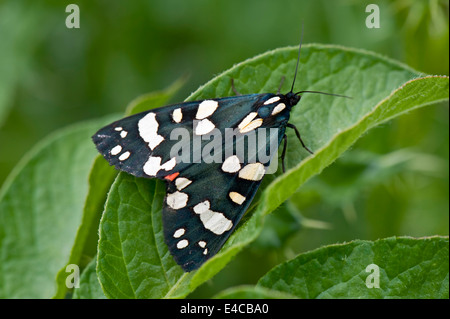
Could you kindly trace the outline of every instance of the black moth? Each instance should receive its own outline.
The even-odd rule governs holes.
[[[291,109],[299,102],[302,93],[313,93],[332,94],[313,91],[293,92],[300,56],[301,42],[291,90],[286,94],[253,94],[181,103],[150,110],[117,121],[99,130],[92,138],[98,150],[110,164],[120,170],[138,177],[163,179],[168,186],[162,213],[165,240],[175,261],[187,272],[197,269],[207,260],[216,254],[228,239],[252,201],[276,151],[283,139],[282,164],[283,172],[287,138],[285,134],[286,127],[294,129],[297,136],[305,149],[312,153],[304,144],[297,129],[288,123]],[[238,145],[249,145],[249,137],[252,133],[262,136],[265,143],[259,143],[253,153],[239,152]],[[219,143],[213,155],[203,150],[212,135],[218,137]],[[192,138],[187,143],[179,145],[178,138],[184,132]],[[232,138],[227,137],[227,130],[233,130]],[[263,160],[261,152],[270,157]],[[202,155],[200,161],[193,159]],[[275,145],[275,149],[270,149],[270,145]]]

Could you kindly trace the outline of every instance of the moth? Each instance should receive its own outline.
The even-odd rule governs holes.
[[[284,141],[281,157],[283,170],[287,142],[286,129],[293,128],[303,147],[310,153],[314,153],[304,143],[297,128],[289,122],[291,109],[299,102],[303,93],[316,93],[339,96],[335,94],[313,91],[293,91],[300,59],[301,41],[291,90],[287,94],[273,93],[239,95],[232,81],[232,87],[237,95],[233,96],[180,103],[150,110],[124,118],[100,129],[92,138],[98,150],[110,164],[117,169],[141,178],[157,178],[165,181],[167,193],[163,204],[162,215],[165,241],[174,260],[187,272],[193,271],[218,252],[236,227],[252,201],[275,155],[280,144]],[[214,155],[204,149],[209,145],[211,136],[216,136],[220,143],[216,143]],[[245,152],[251,145],[250,138],[258,133],[258,144],[253,152]],[[181,146],[178,138],[181,133],[189,137]],[[227,136],[227,132],[232,132],[231,138]],[[244,152],[241,149],[244,144]]]

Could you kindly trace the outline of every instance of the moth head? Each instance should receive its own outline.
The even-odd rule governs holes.
[[[300,100],[301,99],[301,95],[299,93],[295,93],[291,91],[292,92],[288,92],[285,96],[286,100],[287,100],[287,104],[291,107],[296,105]]]

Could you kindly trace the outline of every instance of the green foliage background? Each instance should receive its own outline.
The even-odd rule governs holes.
[[[189,1],[164,0],[146,1],[8,1],[0,4],[0,148],[0,185],[29,149],[49,133],[73,123],[123,111],[130,101],[140,95],[167,87],[183,75],[189,75],[189,79],[170,101],[182,101],[199,86],[234,64],[268,50],[298,43],[302,21],[305,27],[304,42],[335,44],[374,51],[405,63],[417,70],[429,74],[449,75],[449,46],[448,1],[397,0],[393,1],[372,1],[379,5],[381,13],[381,29],[366,29],[365,1],[271,1],[267,0]],[[303,252],[325,245],[357,239],[374,240],[391,236],[408,236],[449,235],[449,208],[448,203],[449,181],[448,167],[449,155],[448,106],[441,104],[417,110],[371,130],[337,161],[320,175],[310,180],[286,203],[267,218],[261,235],[214,278],[197,289],[190,297],[209,297],[225,288],[240,284],[254,284],[272,267]],[[70,3],[79,4],[81,12],[81,29],[65,28],[65,6]],[[297,85],[302,83],[301,69]],[[82,161],[78,155],[73,160]],[[335,92],[330,86],[326,91]]]

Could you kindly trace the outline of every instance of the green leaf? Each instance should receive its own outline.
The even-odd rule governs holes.
[[[0,191],[0,249],[1,253],[0,268],[0,298],[52,298],[56,293],[55,277],[58,272],[65,272],[65,266],[70,263],[74,242],[83,218],[83,208],[88,189],[87,179],[92,163],[97,154],[89,137],[99,128],[112,120],[108,117],[75,125],[53,133],[37,145],[23,158],[10,175]]]
[[[102,223],[97,270],[106,296],[116,298],[134,298],[183,297],[217,273],[244,247],[258,236],[262,229],[263,217],[275,209],[313,175],[320,173],[370,128],[413,109],[448,99],[448,77],[420,77],[418,73],[404,65],[369,52],[333,46],[307,45],[302,48],[300,71],[296,90],[315,90],[350,95],[353,99],[348,99],[321,95],[305,94],[300,103],[291,112],[291,123],[299,128],[306,144],[316,152],[312,157],[299,146],[288,148],[287,163],[291,169],[282,175],[266,176],[259,198],[252,205],[257,208],[245,217],[220,252],[208,261],[197,271],[187,274],[183,273],[180,268],[174,265],[163,241],[160,225],[160,209],[164,192],[148,181],[136,181],[122,176],[117,180],[110,194]],[[293,47],[274,50],[238,64],[201,87],[187,99],[192,100],[222,97],[233,95],[230,83],[233,77],[237,89],[243,94],[249,93],[276,92],[282,76],[287,75],[289,79],[295,68],[298,48]],[[132,238],[148,238],[148,231],[155,236],[148,245],[133,242],[136,246],[130,244]],[[141,222],[142,227],[131,227],[134,223],[130,216]],[[148,268],[137,274],[138,264]],[[147,209],[147,220],[142,220],[143,209]],[[284,91],[289,90],[290,82],[285,80]],[[135,247],[140,247],[144,251],[138,251]],[[289,140],[296,141],[290,134]],[[152,251],[153,257],[146,256]],[[126,196],[132,196],[133,200],[129,200]]]
[[[113,115],[102,119],[76,125],[53,134],[35,147],[19,164],[4,185],[0,193],[0,242],[2,253],[2,271],[5,275],[0,276],[0,297],[35,298],[63,298],[68,290],[65,283],[68,274],[65,268],[66,264],[75,264],[83,268],[83,259],[91,259],[96,253],[98,238],[98,227],[107,193],[117,173],[96,151],[91,139],[92,134],[101,127],[117,119],[119,115]],[[168,101],[184,82],[182,78],[166,89],[140,97],[131,103],[129,107],[130,114],[150,105],[154,107],[160,106]]]
[[[274,268],[259,280],[257,285],[293,295],[299,298],[449,298],[449,242],[448,237],[435,237],[425,238],[395,237],[374,241],[356,240],[346,244],[331,245],[303,254]]]
[[[114,168],[110,167],[101,155],[98,155],[90,172],[89,181],[89,192],[85,204],[82,222],[76,238],[71,256],[71,263],[80,264],[80,267],[84,267],[83,263],[83,259],[89,259],[96,258],[98,239],[98,229],[104,206],[106,201],[107,193],[118,173]],[[178,91],[185,82],[185,78],[180,78],[167,88],[147,94],[141,96],[132,101],[127,108],[126,115],[129,115],[140,112],[146,109],[154,108],[166,104],[171,97]],[[58,289],[57,297],[63,297],[67,291],[65,284],[65,280],[67,275],[63,268],[58,275]],[[115,115],[114,120],[121,116]],[[90,269],[85,270],[90,272]]]
[[[298,232],[301,227],[302,223],[301,215],[292,204],[289,199],[276,209],[272,214],[268,215],[261,233],[255,242],[253,242],[252,247],[262,249],[273,249],[280,250],[282,247],[288,240],[291,236]]]
[[[98,154],[90,171],[89,176],[89,189],[84,206],[82,219],[78,229],[68,264],[77,264],[80,268],[84,268],[85,264],[84,260],[89,260],[95,257],[98,241],[98,233],[99,223],[108,192],[118,172],[113,168],[101,157]],[[67,276],[65,269],[61,269],[57,276],[57,282],[58,290],[55,296],[57,298],[63,298],[67,292],[67,288],[65,283]]]
[[[156,91],[146,94],[142,95],[131,101],[126,110],[126,116],[130,115],[135,114],[166,105],[171,98],[178,92],[185,83],[188,77],[180,77],[168,87],[162,90]]]
[[[296,299],[297,297],[287,293],[262,287],[261,286],[241,285],[243,286],[233,287],[225,290],[221,292],[214,296],[215,299]]]
[[[103,293],[102,289],[98,280],[96,269],[96,258],[93,258],[83,272],[80,279],[80,287],[74,289],[73,299],[104,299],[107,297]]]
[[[162,226],[161,209],[165,193],[165,184],[161,181],[136,178],[120,172],[110,191],[101,222],[98,252],[97,273],[104,292],[110,298],[161,298],[167,295],[173,295],[179,284],[178,279],[186,276],[173,260],[164,242]]]

